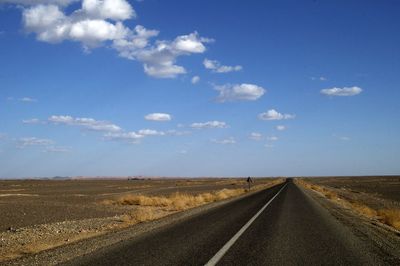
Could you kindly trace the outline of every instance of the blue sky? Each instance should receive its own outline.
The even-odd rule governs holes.
[[[127,175],[166,176],[278,176],[400,174],[400,114],[399,107],[400,89],[400,2],[394,1],[211,1],[39,0],[0,0],[0,177],[65,176],[123,176]]]

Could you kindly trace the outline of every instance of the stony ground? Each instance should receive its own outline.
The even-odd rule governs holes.
[[[176,179],[174,180],[80,180],[52,181],[48,180],[0,181],[0,212],[2,216],[0,222],[0,261],[16,258],[84,239],[126,228],[140,221],[133,219],[129,214],[143,207],[139,206],[114,205],[104,204],[104,202],[128,195],[134,194],[149,195],[168,195],[178,192],[196,195],[201,193],[226,189],[246,188],[246,183],[241,179]],[[150,211],[152,216],[148,219],[155,219],[175,213],[177,211],[150,207],[145,212]],[[255,182],[259,185],[268,184],[272,179],[260,179]]]

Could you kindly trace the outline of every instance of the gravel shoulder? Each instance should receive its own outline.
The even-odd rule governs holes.
[[[371,250],[380,257],[384,259],[385,264],[390,265],[400,265],[400,232],[376,220],[367,218],[359,215],[352,210],[329,200],[323,195],[313,190],[306,189],[301,186],[298,186],[305,194],[314,200],[323,207],[342,224],[350,230]]]

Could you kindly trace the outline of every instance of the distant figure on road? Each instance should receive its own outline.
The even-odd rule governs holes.
[[[253,181],[251,177],[248,177],[247,180],[249,191],[251,188],[251,183],[253,183]]]

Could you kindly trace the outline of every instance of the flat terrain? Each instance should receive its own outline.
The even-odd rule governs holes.
[[[174,179],[96,180],[6,180],[0,181],[0,261],[35,253],[83,239],[92,237],[124,228],[140,222],[157,219],[183,210],[246,193],[247,184],[244,179],[221,178]],[[277,179],[265,178],[255,179],[254,187],[272,186],[276,182],[282,182]],[[169,199],[176,194],[174,203]]]
[[[310,178],[306,179],[317,184],[324,185],[339,189],[346,189],[355,193],[365,193],[373,195],[382,198],[394,201],[400,202],[400,176],[378,176],[376,177],[370,176],[366,177],[336,177]]]
[[[370,246],[368,241],[359,237],[349,228],[340,223],[325,209],[308,196],[290,181],[286,184],[282,184],[242,199],[211,210],[181,222],[155,230],[144,236],[132,240],[124,241],[70,261],[66,265],[203,265],[209,261],[254,215],[259,210],[282,189],[280,193],[250,226],[237,240],[218,261],[218,265],[398,265],[400,258],[378,253]]]
[[[366,217],[351,208],[362,204],[395,208],[398,202],[390,193],[394,193],[390,184],[396,184],[397,177],[385,177],[382,185],[379,178],[326,178],[289,179],[283,180],[260,179],[256,181],[260,190],[253,189],[252,193],[232,194],[236,196],[224,201],[204,200],[214,195],[209,191],[242,191],[246,184],[243,179],[138,180],[132,181],[101,180],[57,181],[6,181],[9,187],[19,186],[22,190],[4,193],[2,200],[11,204],[44,207],[54,201],[57,207],[88,208],[88,214],[65,214],[67,221],[33,225],[14,230],[8,229],[2,233],[0,245],[4,250],[19,246],[19,253],[4,258],[15,259],[2,262],[6,265],[117,265],[203,265],[211,260],[219,265],[400,265],[400,232],[382,223],[375,217]],[[163,213],[158,219],[139,224],[131,224],[123,219],[128,211],[143,208],[134,204],[141,200],[147,204],[145,214]],[[200,205],[192,205],[186,212],[178,212],[175,205],[171,208],[170,198],[162,197],[176,192],[187,193],[186,201],[202,200]],[[28,239],[47,234],[51,236],[36,241],[34,248],[26,249],[29,244]],[[47,247],[37,244],[49,239],[58,241]],[[384,197],[385,189],[375,191],[373,181],[390,192]],[[37,196],[7,195],[12,194],[37,194]],[[58,217],[64,217],[60,209]],[[13,204],[13,198],[20,200]],[[29,198],[37,199],[32,203]],[[206,206],[203,202],[212,202]],[[44,217],[56,217],[50,214]],[[59,234],[59,238],[50,238]],[[140,194],[146,196],[132,197]]]
[[[18,180],[0,181],[0,212],[2,215],[0,222],[0,232],[6,230],[11,227],[18,228],[32,225],[90,218],[108,217],[121,214],[125,212],[125,208],[117,208],[113,206],[108,207],[99,203],[106,199],[110,199],[129,194],[160,195],[166,195],[178,192],[193,194],[217,190],[242,188],[247,187],[243,179],[160,179],[158,180],[57,180]],[[269,181],[271,179],[258,179],[256,183],[261,184]]]

